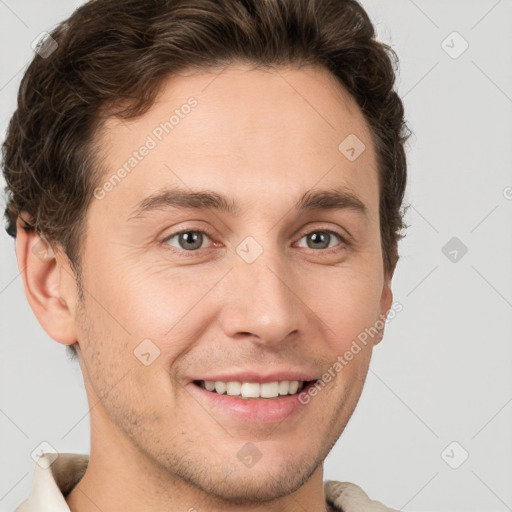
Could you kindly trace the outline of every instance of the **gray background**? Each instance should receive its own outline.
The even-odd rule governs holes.
[[[358,483],[372,498],[403,511],[503,511],[512,509],[512,340],[512,169],[512,2],[504,0],[461,1],[363,0],[378,30],[379,38],[393,45],[400,59],[399,92],[404,99],[409,125],[414,134],[409,141],[408,232],[400,247],[401,258],[393,282],[394,297],[404,308],[387,326],[384,341],[375,349],[366,386],[353,418],[325,462],[325,478]],[[0,232],[0,511],[10,511],[27,497],[35,464],[30,455],[44,440],[60,451],[89,453],[89,419],[84,387],[78,363],[69,364],[62,346],[51,340],[39,325],[26,300],[11,238]],[[69,14],[81,2],[0,0],[0,92],[0,121],[2,137],[14,108],[18,84],[32,54],[31,41]],[[467,247],[467,253],[453,261],[453,247],[442,249],[453,236]],[[459,55],[466,40],[470,47]]]

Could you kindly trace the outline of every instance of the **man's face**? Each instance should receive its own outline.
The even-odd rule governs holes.
[[[136,457],[146,470],[166,478],[175,475],[223,499],[270,498],[293,492],[317,470],[346,425],[362,391],[374,342],[369,343],[304,406],[296,398],[247,400],[212,394],[192,382],[246,372],[263,378],[287,371],[319,380],[350,347],[353,340],[389,309],[392,299],[382,260],[378,210],[379,196],[375,150],[366,123],[354,100],[342,90],[326,70],[309,68],[270,71],[240,66],[227,68],[221,73],[185,73],[167,82],[157,102],[142,117],[129,121],[109,120],[97,140],[107,171],[87,214],[87,233],[82,252],[85,303],[75,311],[80,360],[91,407],[91,424],[93,441],[121,457]],[[220,209],[209,209],[205,200],[195,208],[159,204],[158,208],[139,209],[141,200],[167,189],[216,192],[235,202],[240,211],[236,215]],[[295,204],[307,191],[350,191],[367,208],[297,209]],[[103,186],[136,152],[136,160],[113,186]],[[364,144],[353,151],[338,146],[353,133]]]

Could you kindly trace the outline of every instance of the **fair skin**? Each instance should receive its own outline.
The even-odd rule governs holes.
[[[265,70],[232,65],[221,73],[182,73],[166,83],[156,103],[141,117],[123,122],[110,118],[96,139],[107,172],[103,184],[147,138],[155,128],[193,95],[198,104],[103,199],[92,198],[87,214],[86,237],[81,248],[85,303],[80,305],[70,265],[60,250],[44,259],[30,251],[41,238],[18,227],[16,250],[27,297],[44,330],[59,344],[76,344],[90,408],[91,436],[90,462],[84,477],[65,499],[73,512],[156,511],[263,512],[326,512],[322,463],[351,417],[363,388],[373,347],[382,338],[378,335],[306,405],[278,422],[246,421],[204,399],[190,379],[248,369],[263,375],[276,371],[297,370],[320,379],[363,329],[372,325],[392,306],[391,274],[384,274],[379,225],[376,155],[368,127],[356,103],[323,68]],[[131,220],[138,202],[165,187],[214,191],[236,201],[242,211],[237,215],[205,208],[161,207]],[[295,202],[307,191],[341,189],[356,195],[366,208],[366,214],[355,208],[295,210]],[[367,149],[352,162],[337,147],[349,134],[356,134]],[[237,246],[248,237],[254,238],[264,251],[250,264],[236,252]],[[149,339],[161,353],[148,367],[133,354],[143,339]],[[251,468],[241,462],[237,452],[249,442],[256,446],[262,456]],[[193,238],[168,237],[181,231],[206,233],[192,250]],[[336,236],[333,232],[351,239],[350,245]]]

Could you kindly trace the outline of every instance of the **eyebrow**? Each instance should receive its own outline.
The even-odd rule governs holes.
[[[172,207],[192,209],[214,210],[236,216],[242,214],[242,209],[238,203],[222,194],[211,190],[187,190],[180,188],[173,188],[159,191],[143,199],[136,205],[128,219],[129,220],[142,218],[151,211]],[[314,190],[306,191],[299,199],[295,205],[295,210],[301,212],[317,210],[351,210],[360,214],[365,218],[369,219],[369,212],[367,207],[361,199],[350,190],[343,188],[334,188],[336,189]]]

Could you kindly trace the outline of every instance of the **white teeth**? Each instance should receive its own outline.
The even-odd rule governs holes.
[[[209,391],[214,391],[215,389],[215,382],[213,381],[204,381],[205,385],[205,388]]]
[[[227,390],[227,394],[233,396],[240,395],[241,389],[241,384],[238,382],[227,382],[226,386]],[[217,392],[219,392],[218,389]]]
[[[226,391],[227,387],[227,384],[224,382],[220,381],[216,381],[215,384],[215,389],[217,393],[222,394]]]
[[[258,383],[253,383],[245,382],[241,384],[241,390],[240,394],[245,398],[256,398],[260,397],[260,384]]]
[[[270,383],[265,383],[261,384],[260,389],[261,397],[266,398],[270,398],[277,397],[279,394],[279,383],[277,382],[272,382]]]
[[[284,395],[288,394],[289,388],[289,381],[283,381],[279,382],[279,393],[280,395]]]
[[[302,388],[304,383],[301,381],[279,381],[264,383],[228,381],[230,382],[216,381],[199,381],[201,386],[210,391],[214,391],[219,394],[227,393],[227,395],[243,398],[274,398],[282,395],[295,394]]]
[[[299,384],[299,382],[297,381],[291,381],[289,387],[289,394],[293,394],[297,392]]]

